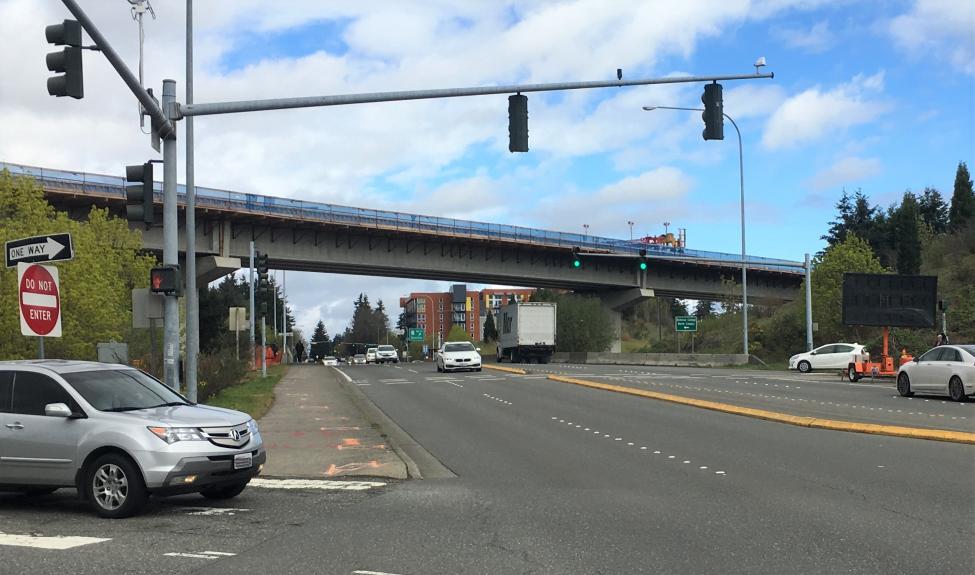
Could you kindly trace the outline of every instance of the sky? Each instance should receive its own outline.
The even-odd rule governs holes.
[[[950,197],[957,162],[975,160],[975,2],[968,0],[651,0],[631,2],[537,0],[313,1],[204,0],[194,3],[194,82],[196,103],[268,98],[527,83],[612,80],[620,67],[625,79],[753,73],[756,59],[763,56],[775,78],[724,82],[724,111],[738,122],[743,142],[748,254],[794,260],[818,250],[841,193],[860,189],[882,207],[929,186]],[[724,141],[703,141],[700,113],[640,109],[644,106],[700,107],[702,84],[667,85],[528,94],[530,153],[511,154],[507,147],[507,98],[502,95],[199,117],[195,122],[196,185],[283,197],[575,232],[622,238],[652,234],[685,227],[688,248],[735,253],[740,249],[738,144],[733,127],[726,121]],[[156,156],[139,128],[136,100],[99,53],[86,52],[84,100],[47,96],[44,27],[71,16],[56,0],[0,0],[0,122],[0,161],[122,176],[124,167]],[[332,335],[345,329],[360,291],[385,302],[395,322],[399,297],[414,291],[446,291],[450,283],[293,272],[287,276],[288,299],[306,336],[320,318]],[[185,1],[154,1],[156,19],[145,19],[145,79],[158,92],[165,77],[177,80],[178,101],[185,102]],[[125,0],[78,1],[133,71],[138,69],[138,29]],[[184,167],[180,142],[180,183]]]

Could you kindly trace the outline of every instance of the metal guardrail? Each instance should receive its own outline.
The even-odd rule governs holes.
[[[269,215],[369,228],[382,228],[456,236],[517,241],[536,245],[601,250],[623,255],[637,255],[642,250],[646,250],[647,257],[716,264],[726,263],[730,266],[741,265],[741,255],[644,244],[626,240],[516,226],[361,208],[215,189],[196,186],[196,205],[198,209],[210,208],[259,215]],[[40,182],[83,193],[94,193],[125,199],[125,179],[121,177],[44,168],[0,162],[0,170],[7,169],[13,174],[32,177]],[[804,268],[802,263],[776,259],[748,256],[746,260],[749,267],[800,274]],[[156,202],[162,204],[162,182],[155,182]],[[185,204],[185,186],[177,185],[178,203]]]

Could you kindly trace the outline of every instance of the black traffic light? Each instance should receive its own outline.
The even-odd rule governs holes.
[[[575,269],[581,269],[582,265],[582,262],[580,257],[579,252],[580,251],[578,247],[573,247],[573,254],[572,267]]]
[[[159,293],[172,296],[179,296],[181,292],[181,284],[180,269],[178,265],[165,265],[152,268],[150,274],[150,291],[153,293]]]
[[[710,84],[706,84],[704,88],[704,92],[701,99],[705,108],[702,114],[702,118],[705,124],[705,128],[702,135],[704,140],[723,140],[723,106],[722,85],[715,82]]]
[[[84,98],[83,80],[82,45],[82,27],[76,20],[64,20],[63,23],[47,26],[45,32],[47,41],[52,44],[66,47],[59,52],[47,53],[46,62],[48,70],[62,74],[47,79],[48,94],[59,97],[68,96],[78,99]]]
[[[509,152],[526,152],[529,150],[528,145],[528,120],[527,97],[519,94],[509,96]]]
[[[258,277],[258,285],[259,289],[265,290],[269,289],[269,281],[268,277],[269,269],[269,256],[265,253],[258,253],[256,257],[256,265]]]
[[[639,252],[640,260],[639,258],[638,266],[641,271],[647,270],[648,264],[646,258],[646,249],[640,249]]]
[[[128,183],[125,188],[126,192],[126,219],[130,221],[141,221],[148,225],[152,225],[154,221],[153,196],[153,165],[150,161],[140,165],[134,165],[126,166],[126,179]]]

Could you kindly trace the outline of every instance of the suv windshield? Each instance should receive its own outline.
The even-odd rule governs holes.
[[[446,344],[444,350],[446,352],[458,352],[473,351],[475,350],[474,346],[470,343],[452,343],[450,344]]]
[[[101,411],[126,411],[173,405],[189,405],[188,400],[172,390],[163,383],[138,370],[95,370],[61,374],[63,378],[94,408]]]
[[[395,351],[395,348],[391,345],[382,345],[377,348],[379,352],[380,351],[388,352],[389,351]]]

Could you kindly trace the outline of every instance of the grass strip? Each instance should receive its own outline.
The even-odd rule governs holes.
[[[271,407],[274,401],[274,389],[288,369],[282,364],[268,367],[266,377],[261,377],[260,371],[250,372],[239,384],[220,391],[215,397],[207,400],[206,404],[241,411],[247,413],[256,420],[260,419]]]

